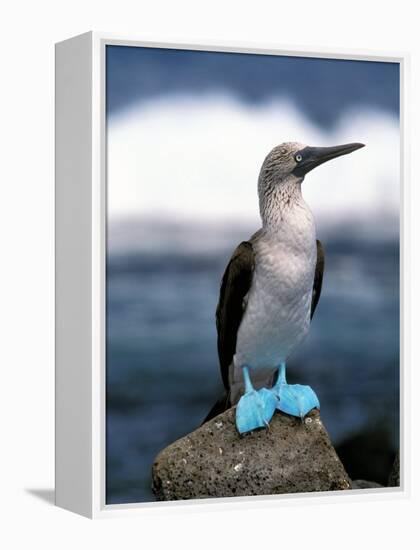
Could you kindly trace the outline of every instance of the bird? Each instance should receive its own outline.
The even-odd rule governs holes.
[[[317,238],[314,217],[302,194],[302,183],[310,171],[326,162],[364,147],[363,143],[350,143],[329,147],[315,147],[296,142],[286,142],[274,147],[263,160],[258,179],[258,192],[261,227],[249,240],[241,242],[234,251],[223,274],[216,313],[217,345],[221,375],[225,392],[209,412],[203,424],[236,404],[236,429],[242,434],[268,426],[276,410],[302,419],[314,408],[321,408],[318,398],[312,387],[300,384],[288,385],[286,378],[286,361],[307,334],[321,294],[325,262],[323,246]]]

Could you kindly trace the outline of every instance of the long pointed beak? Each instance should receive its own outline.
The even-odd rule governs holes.
[[[295,157],[298,163],[293,172],[296,176],[301,177],[305,176],[310,171],[314,168],[328,161],[340,156],[345,155],[364,147],[364,144],[360,143],[351,143],[330,147],[306,147],[297,153]]]

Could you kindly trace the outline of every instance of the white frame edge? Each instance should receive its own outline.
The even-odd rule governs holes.
[[[57,505],[87,516],[92,516],[92,397],[91,356],[92,344],[91,331],[93,326],[91,301],[92,289],[91,281],[92,247],[92,166],[92,35],[86,34],[56,45],[56,127],[55,171],[56,185],[55,201],[56,209],[56,371],[56,425],[55,497]]]
[[[407,248],[409,244],[408,115],[408,80],[409,58],[407,52],[396,55],[356,50],[352,51],[320,48],[285,47],[236,43],[222,43],[188,44],[180,40],[167,43],[152,39],[145,41],[103,33],[90,32],[56,44],[56,505],[91,518],[139,514],[154,515],[165,509],[174,513],[216,510],[241,507],[267,507],[325,502],[326,496],[331,503],[409,497],[409,353],[409,286]],[[105,505],[105,264],[106,242],[106,144],[105,95],[105,45],[119,45],[246,53],[392,62],[400,64],[401,177],[400,242],[401,255],[400,268],[400,344],[400,396],[401,486],[397,488],[302,494],[196,500],[179,502],[158,502],[112,505]]]

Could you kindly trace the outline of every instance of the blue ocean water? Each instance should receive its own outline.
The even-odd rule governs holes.
[[[232,251],[231,247],[217,246],[203,253],[169,247],[156,250],[109,251],[107,266],[107,402],[106,430],[107,504],[155,500],[151,491],[151,467],[156,454],[167,445],[196,428],[201,422],[222,390],[217,357],[214,315],[222,273]],[[396,237],[370,238],[345,232],[331,233],[323,240],[326,251],[326,268],[322,295],[308,337],[288,363],[288,381],[310,384],[320,397],[323,420],[336,446],[350,435],[365,432],[379,425],[389,434],[390,444],[398,449],[399,401],[399,243]]]
[[[174,49],[113,46],[107,46],[107,115],[113,115],[128,108],[137,102],[173,94],[193,95],[214,92],[226,92],[248,103],[257,105],[276,97],[291,97],[309,119],[324,127],[331,126],[341,117],[344,111],[355,106],[378,109],[397,114],[399,110],[399,63],[267,55],[178,50]]]

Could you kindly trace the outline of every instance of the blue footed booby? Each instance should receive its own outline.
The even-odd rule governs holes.
[[[306,174],[324,162],[352,152],[364,146],[361,142],[329,147],[312,147],[290,141],[275,147],[266,157],[262,165],[258,181],[259,206],[262,226],[250,239],[239,244],[229,262],[222,279],[216,317],[219,358],[222,378],[226,392],[206,417],[205,422],[236,404],[236,427],[241,434],[263,427],[267,427],[276,409],[288,414],[303,418],[311,409],[321,407],[315,392],[308,386],[298,384],[288,385],[286,379],[286,360],[307,334],[321,293],[324,265],[323,245],[316,238],[316,229],[312,213],[302,196],[301,186]]]

